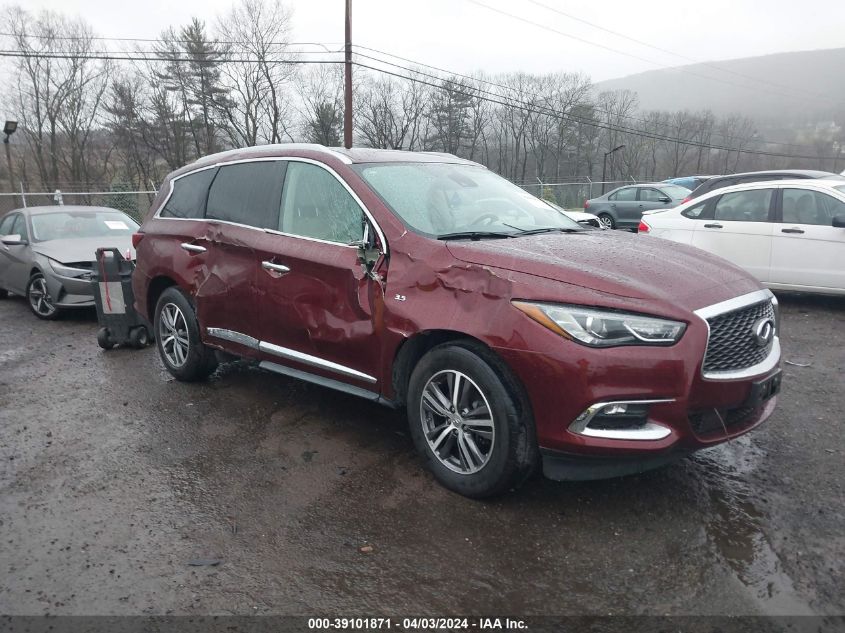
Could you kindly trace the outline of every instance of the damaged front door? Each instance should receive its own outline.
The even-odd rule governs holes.
[[[377,282],[368,277],[358,260],[358,246],[363,236],[364,216],[362,208],[336,175],[316,164],[291,160],[288,164],[281,206],[280,233],[265,235],[259,253],[258,289],[260,294],[261,350],[266,360],[333,380],[347,382],[371,391],[377,391],[380,350],[374,316],[381,308],[381,290]]]

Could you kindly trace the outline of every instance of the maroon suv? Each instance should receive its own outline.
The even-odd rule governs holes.
[[[346,150],[307,145],[277,145],[236,150],[206,157],[169,175],[135,239],[138,266],[133,281],[138,310],[154,323],[161,359],[180,381],[206,378],[217,367],[217,350],[259,361],[262,368],[406,410],[415,444],[444,486],[476,498],[497,493],[521,482],[538,464],[553,479],[590,479],[642,471],[745,433],[765,420],[773,412],[780,383],[777,301],[743,270],[707,253],[672,242],[586,228],[478,164],[443,154],[358,149]]]

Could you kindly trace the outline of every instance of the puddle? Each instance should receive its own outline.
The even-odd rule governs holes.
[[[700,464],[703,483],[711,503],[711,508],[705,528],[708,537],[714,544],[717,552],[765,615],[816,615],[805,600],[797,592],[791,579],[783,570],[781,561],[763,530],[763,525],[768,522],[762,501],[748,483],[749,477],[765,454],[747,438],[740,438],[729,443],[698,454],[695,459]]]

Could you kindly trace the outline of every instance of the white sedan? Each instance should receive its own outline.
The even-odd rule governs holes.
[[[719,189],[670,210],[647,213],[640,223],[639,232],[695,246],[724,258],[744,268],[772,289],[828,294],[845,295],[845,183],[841,180],[786,180],[752,183]]]

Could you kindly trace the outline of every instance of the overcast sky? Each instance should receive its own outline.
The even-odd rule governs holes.
[[[603,49],[497,13],[468,0],[353,0],[353,42],[463,73],[481,70],[488,72],[523,70],[531,72],[582,71],[597,81],[661,67],[689,63],[689,59],[707,61],[781,52],[845,46],[845,0],[795,2],[791,0],[592,0],[537,0],[572,16],[662,48],[682,57],[648,48],[548,10],[527,0],[480,0],[476,1],[558,31],[620,50],[639,59]],[[21,4],[31,10],[47,8],[84,17],[99,35],[113,37],[155,37],[168,25],[185,23],[195,15],[211,23],[232,5],[232,0],[26,0]],[[343,0],[287,0],[294,12],[293,37],[298,41],[343,42]]]

